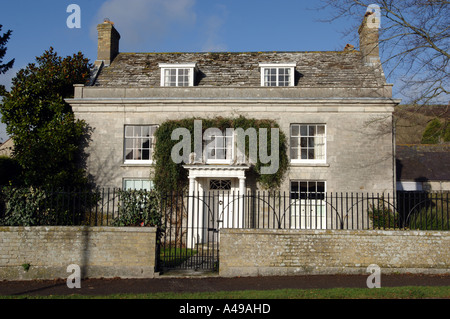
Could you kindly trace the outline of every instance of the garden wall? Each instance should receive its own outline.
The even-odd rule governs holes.
[[[372,264],[378,265],[381,269],[381,273],[441,273],[450,274],[450,232],[428,231],[335,230],[304,230],[220,229],[220,275],[225,277],[244,276],[326,274],[367,274],[367,267]]]
[[[0,227],[0,280],[18,280],[66,278],[72,273],[67,271],[67,267],[72,264],[80,265],[82,278],[118,277],[127,278],[150,278],[154,276],[156,237],[156,228],[144,227],[48,227],[42,226],[40,227]]]

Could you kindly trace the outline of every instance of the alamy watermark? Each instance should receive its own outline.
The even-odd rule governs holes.
[[[375,28],[379,29],[381,26],[381,10],[379,5],[375,4],[371,4],[367,6],[366,14],[370,12],[370,13],[374,14],[374,17],[372,19],[368,19],[367,23],[367,27],[370,28]]]
[[[68,4],[66,11],[67,13],[71,13],[67,18],[66,23],[67,27],[71,29],[76,28],[81,28],[81,9],[79,5],[75,4],[70,4],[69,6]]]
[[[369,275],[366,281],[367,287],[370,288],[381,288],[381,270],[379,266],[375,264],[372,264],[367,267],[367,272],[371,273],[371,275]]]
[[[269,164],[261,166],[261,174],[274,174],[278,172],[280,159],[279,148],[279,128],[270,128],[270,152],[268,152],[268,143],[269,137],[267,128],[259,128],[258,133],[254,127],[245,130],[242,128],[227,128],[224,132],[217,128],[207,128],[203,133],[201,120],[194,120],[194,137],[193,135],[194,149],[192,153],[191,144],[192,140],[191,133],[187,128],[178,128],[172,131],[171,140],[181,140],[171,149],[171,158],[176,164],[183,163],[188,164],[203,163],[204,149],[204,145],[203,141],[206,141],[206,156],[210,155],[209,151],[218,152],[222,154],[231,153],[236,149],[236,154],[232,154],[232,158],[227,157],[221,159],[229,159],[236,164],[246,164],[244,163],[256,164],[258,157],[261,164]],[[246,136],[249,140],[248,159],[245,154]]]
[[[79,265],[75,264],[72,264],[67,267],[67,272],[71,273],[68,277],[66,283],[68,288],[72,289],[73,288],[81,288],[81,270]]]

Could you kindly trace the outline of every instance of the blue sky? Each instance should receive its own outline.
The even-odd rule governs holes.
[[[97,40],[96,27],[105,17],[114,22],[121,35],[120,52],[189,52],[222,51],[242,52],[253,51],[305,51],[342,50],[348,42],[357,46],[357,29],[354,33],[355,38],[344,38],[342,32],[359,22],[364,13],[353,21],[338,21],[331,24],[319,21],[330,17],[328,10],[316,10],[320,1],[292,0],[115,0],[43,0],[39,1],[25,0],[16,1],[3,1],[0,7],[0,22],[3,26],[2,33],[9,29],[14,31],[7,45],[8,50],[3,62],[15,58],[14,68],[5,75],[0,75],[0,83],[9,88],[11,79],[17,71],[33,61],[52,45],[60,56],[67,56],[80,51],[93,62],[96,58],[97,50]],[[68,29],[66,21],[71,13],[65,12],[70,4],[77,4],[81,10],[81,28]],[[4,126],[0,123],[0,141],[7,139]]]

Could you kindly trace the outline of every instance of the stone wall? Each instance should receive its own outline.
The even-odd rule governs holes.
[[[0,227],[0,280],[18,280],[66,278],[71,274],[67,272],[67,267],[72,264],[80,265],[82,278],[118,277],[127,278],[149,278],[154,277],[156,237],[156,229],[144,227],[140,228],[132,227],[43,227]],[[28,264],[30,269],[25,269]]]
[[[264,230],[242,229],[221,229],[220,234],[220,275],[225,277],[244,276],[325,274],[366,274],[368,265],[375,264],[381,268],[381,273],[409,272],[416,273],[450,273],[450,232],[428,231],[385,231],[321,230]]]

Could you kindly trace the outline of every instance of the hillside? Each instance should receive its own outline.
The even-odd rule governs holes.
[[[418,109],[412,106],[404,105],[400,105],[395,109],[394,115],[396,122],[396,145],[405,144],[421,144],[423,134],[428,123],[437,117],[443,122],[446,121],[448,122],[450,118],[450,105],[442,106],[424,106]]]

